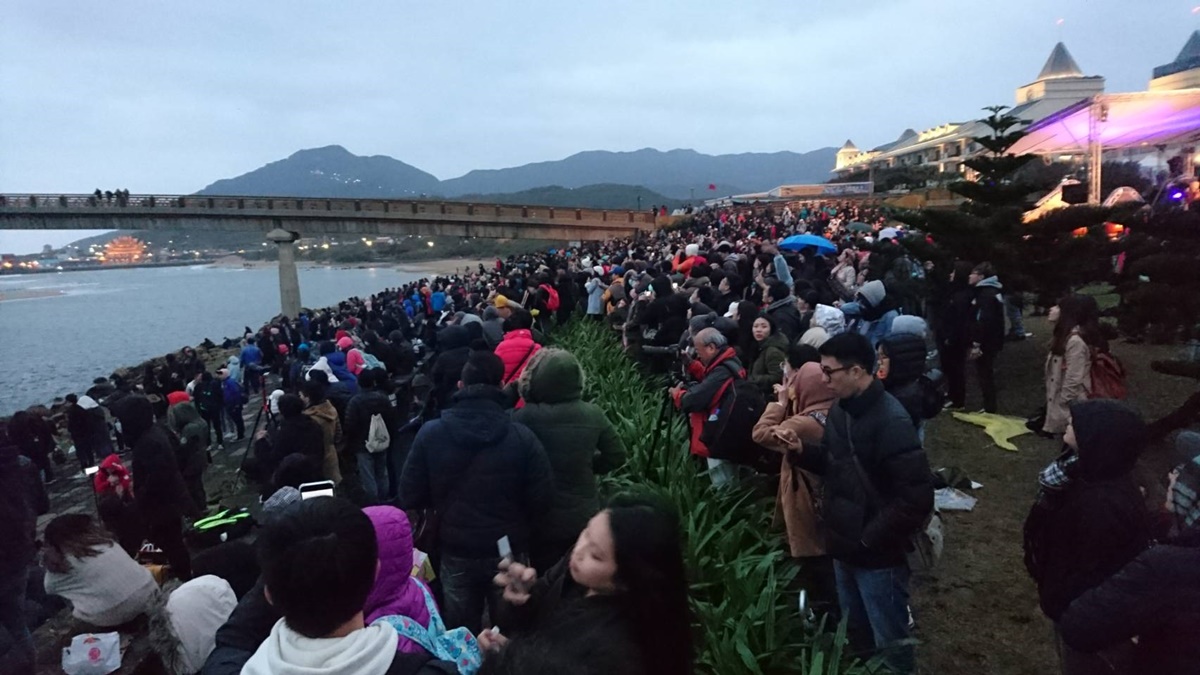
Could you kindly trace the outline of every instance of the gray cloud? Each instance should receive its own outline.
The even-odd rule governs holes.
[[[784,0],[636,2],[632,0],[418,3],[412,1],[333,3],[288,1],[173,3],[136,0],[105,4],[46,0],[12,4],[0,28],[0,191],[88,192],[97,187],[162,192],[189,192],[305,148],[338,143],[359,154],[388,154],[447,179],[475,168],[494,168],[555,159],[586,149],[691,148],[710,153],[812,149],[852,140],[864,147],[892,140],[906,127],[920,128],[977,117],[983,105],[1012,102],[1013,89],[1033,79],[1060,35],[1087,74],[1105,75],[1109,91],[1144,90],[1152,68],[1172,59],[1197,23],[1190,13],[1194,0],[1156,0],[1155,11],[1132,10],[1127,0],[1014,0],[996,4],[953,0],[863,0],[851,3]],[[14,236],[0,232],[0,250]]]

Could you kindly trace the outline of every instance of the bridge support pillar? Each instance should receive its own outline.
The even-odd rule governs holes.
[[[278,227],[267,233],[267,239],[275,243],[278,251],[278,264],[281,302],[281,313],[289,318],[295,319],[299,315],[301,306],[300,291],[295,253],[295,242],[300,236],[296,233]]]

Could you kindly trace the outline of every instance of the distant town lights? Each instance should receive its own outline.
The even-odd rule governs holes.
[[[434,247],[435,243],[432,241],[428,241],[427,244],[428,247]]]

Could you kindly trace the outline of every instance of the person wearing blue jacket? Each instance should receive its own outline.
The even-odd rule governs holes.
[[[263,359],[262,352],[252,340],[245,340],[239,357],[242,366],[243,384],[249,392],[255,392],[259,391],[261,367]]]
[[[890,298],[888,298],[886,287],[882,281],[874,280],[864,284],[859,291],[856,303],[848,303],[842,310],[849,319],[852,315],[854,310],[846,310],[847,306],[853,304],[858,308],[858,317],[852,324],[852,330],[867,337],[873,347],[891,333],[892,322],[899,314]]]
[[[243,414],[243,407],[246,401],[246,397],[242,388],[238,383],[235,378],[231,377],[228,369],[222,368],[217,371],[217,376],[220,381],[224,400],[224,410],[232,422],[236,433],[236,441],[244,440],[245,432],[245,426]]]

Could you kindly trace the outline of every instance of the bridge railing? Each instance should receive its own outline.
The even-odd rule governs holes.
[[[487,204],[438,200],[404,200],[184,195],[156,194],[105,194],[0,194],[0,209],[9,208],[58,210],[77,209],[129,209],[164,211],[175,209],[204,209],[270,211],[291,215],[309,212],[341,213],[385,219],[392,217],[402,220],[422,215],[475,217],[508,220],[537,219],[637,224],[653,227],[656,221],[655,215],[645,211],[592,209],[533,205]]]

